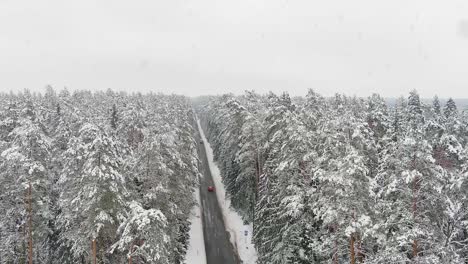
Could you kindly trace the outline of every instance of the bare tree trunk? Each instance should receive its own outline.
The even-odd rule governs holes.
[[[29,231],[28,243],[29,247],[28,258],[28,263],[31,264],[33,263],[33,250],[32,231],[32,189],[31,184],[29,181],[28,198],[28,207],[29,221],[28,219]]]
[[[96,249],[96,241],[94,238],[92,241],[92,250],[93,264],[97,264]]]
[[[20,258],[20,263],[24,264],[27,262],[28,256],[28,242],[29,244],[28,237],[29,237],[28,228],[26,222],[21,225],[21,230],[23,238],[21,245],[21,254],[24,254],[24,259],[22,255]],[[29,201],[28,202],[29,198],[28,196],[29,188],[25,193],[25,207],[26,211],[28,211]]]
[[[412,245],[413,251],[413,260],[416,259],[416,258],[418,254],[418,242],[415,238]]]
[[[255,188],[254,199],[254,203],[252,206],[252,230],[255,230],[255,207],[257,202],[259,186],[259,176],[260,178],[259,171],[259,164],[258,155],[257,153],[254,158],[255,162],[255,173],[256,171],[255,180]],[[258,151],[256,152],[258,153]]]
[[[258,184],[260,175],[259,168],[259,164],[258,157],[256,154],[255,161],[255,170],[256,174],[255,183],[256,190],[255,190],[258,195]]]
[[[334,253],[333,260],[333,264],[338,264],[338,243],[336,239],[335,240],[335,244]]]
[[[417,184],[418,178],[416,177],[413,181],[413,202],[412,207],[413,217],[413,221],[416,222],[417,203]],[[416,258],[418,254],[418,242],[416,238],[415,238],[413,242],[412,249],[412,253],[413,259],[417,259]]]
[[[261,153],[259,151],[258,144],[257,146],[257,158],[259,166],[259,177],[258,181],[259,180],[261,175],[263,174],[262,167]]]
[[[350,259],[351,257],[350,262],[351,264],[355,264],[355,239],[354,234],[352,234],[350,240]]]
[[[256,152],[255,157],[256,175],[256,193],[258,196],[259,187],[260,177],[262,173],[261,170],[261,165],[259,149],[258,145],[256,143],[255,149],[256,147],[255,152]]]
[[[416,176],[413,180],[412,185],[412,193],[413,195],[412,200],[412,205],[413,221],[415,225],[417,221],[417,196],[419,188],[419,177]],[[412,255],[413,261],[417,258],[418,252],[418,242],[416,238],[414,238],[412,245]],[[416,169],[416,157],[414,156],[412,160],[411,167],[412,171]]]
[[[129,264],[132,264],[132,255],[131,255],[133,251],[134,242],[133,244],[133,241],[130,247],[130,253],[129,260]]]
[[[333,263],[334,264],[338,264],[338,239],[339,238],[335,237],[334,246]],[[337,233],[338,227],[336,223],[332,226],[332,233]]]
[[[255,180],[255,186],[254,203],[252,207],[252,229],[254,233],[255,231],[255,209],[259,193],[260,179],[261,173],[262,175],[261,168],[260,155],[258,147],[258,146],[256,143],[255,150],[255,158],[254,156],[255,164],[256,177]]]

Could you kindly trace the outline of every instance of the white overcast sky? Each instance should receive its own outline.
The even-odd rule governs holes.
[[[417,89],[422,96],[458,97],[468,98],[468,0],[460,0],[228,0],[29,0],[0,0],[0,92],[26,88],[41,91],[48,83],[56,88],[103,90],[108,88],[131,91],[157,91],[190,95],[242,92],[249,88],[262,93],[270,90],[276,92],[287,91],[296,95],[305,94],[309,87],[327,96],[339,91],[350,95],[367,96],[376,91],[386,97],[406,95],[409,90]]]

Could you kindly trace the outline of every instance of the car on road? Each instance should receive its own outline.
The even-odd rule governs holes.
[[[208,186],[208,192],[214,192],[214,186]]]

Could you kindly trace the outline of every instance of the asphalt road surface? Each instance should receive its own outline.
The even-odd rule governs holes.
[[[240,263],[236,255],[233,247],[229,240],[229,234],[226,230],[221,210],[219,206],[215,191],[213,192],[208,192],[208,186],[214,186],[214,185],[206,154],[205,146],[201,142],[201,137],[198,140],[201,173],[205,176],[201,179],[200,190],[200,195],[202,215],[203,230],[206,254],[207,264],[235,264]]]

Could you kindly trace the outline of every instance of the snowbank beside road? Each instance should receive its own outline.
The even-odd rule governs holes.
[[[207,264],[206,257],[205,246],[204,242],[203,229],[201,217],[201,211],[200,202],[199,189],[197,188],[194,195],[196,196],[197,204],[192,210],[190,221],[191,222],[189,234],[189,245],[187,253],[185,262],[188,264]]]
[[[231,203],[230,199],[228,198],[224,187],[219,169],[214,161],[213,151],[205,136],[200,124],[200,120],[197,120],[199,131],[205,146],[206,152],[211,173],[214,181],[217,198],[222,211],[226,228],[230,235],[231,242],[234,246],[244,264],[254,264],[257,259],[257,253],[252,242],[252,225],[244,225],[242,219],[239,214],[230,207]]]

